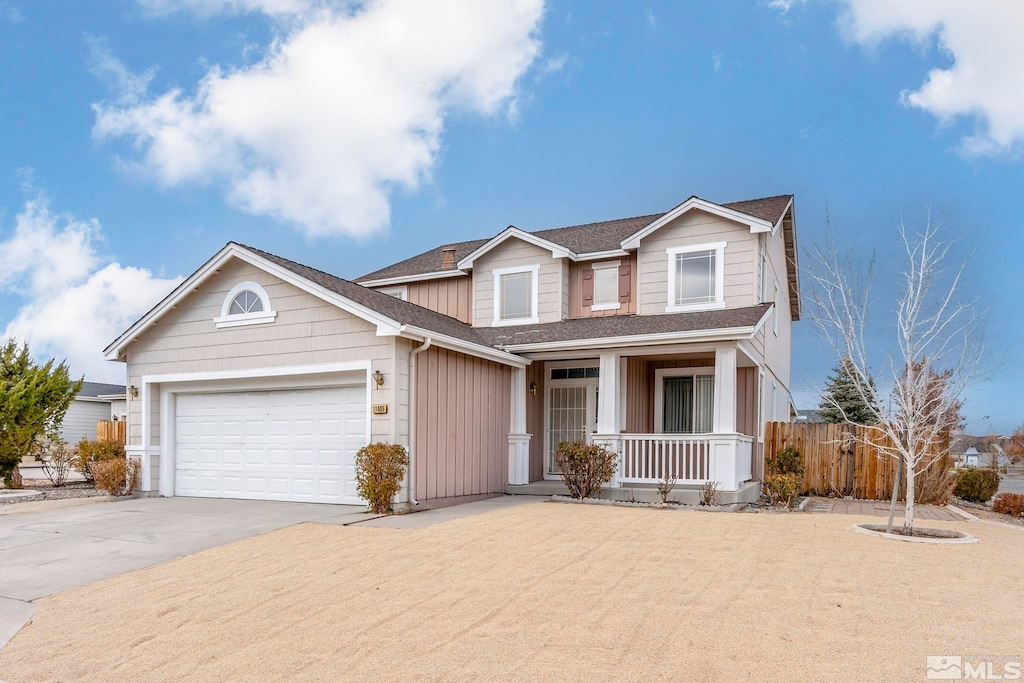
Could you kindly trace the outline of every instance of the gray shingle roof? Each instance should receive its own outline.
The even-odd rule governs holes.
[[[402,324],[414,326],[463,340],[487,346],[487,342],[476,329],[456,319],[423,307],[396,298],[378,291],[370,289],[325,272],[255,248],[235,242],[240,246],[310,281]]]
[[[239,243],[234,243],[312,282],[400,323],[487,347],[501,347],[512,344],[561,341],[659,333],[747,327],[755,325],[772,305],[768,304],[744,308],[649,316],[614,316],[565,320],[561,322],[496,328],[475,328],[456,319],[282,257]]]
[[[571,319],[558,322],[508,327],[476,328],[493,346],[504,347],[525,344],[546,343],[584,339],[598,339],[625,336],[751,327],[757,324],[771,307],[768,303],[750,307],[670,314],[648,315],[626,315]]]
[[[531,233],[567,248],[576,253],[596,252],[620,248],[622,241],[663,215],[662,212],[653,214],[536,231]],[[442,266],[442,251],[447,248],[454,248],[456,262],[489,241],[489,238],[443,245],[357,278],[356,282],[435,273],[445,270]],[[723,206],[760,219],[776,222],[780,218],[793,195],[787,194],[722,204]]]
[[[83,382],[82,388],[78,394],[78,396],[86,398],[94,398],[105,395],[126,395],[126,386],[120,385],[91,382]]]

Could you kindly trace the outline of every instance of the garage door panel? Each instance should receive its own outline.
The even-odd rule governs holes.
[[[355,490],[354,455],[366,441],[367,425],[364,386],[321,389],[207,394],[182,394],[177,397],[175,428],[176,445],[175,482],[178,495],[288,500],[358,504],[362,502]]]

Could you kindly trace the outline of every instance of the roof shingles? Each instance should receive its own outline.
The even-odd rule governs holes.
[[[646,215],[536,231],[532,234],[564,247],[575,253],[598,252],[619,249],[623,240],[632,235],[662,216],[665,212]],[[479,239],[440,246],[355,279],[356,282],[362,282],[420,275],[428,275],[451,269],[442,267],[442,253],[444,249],[454,248],[456,262],[487,243],[491,239]],[[723,206],[748,215],[775,223],[780,219],[793,196],[788,194],[721,204]]]

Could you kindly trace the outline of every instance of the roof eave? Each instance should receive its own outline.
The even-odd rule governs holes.
[[[668,344],[691,341],[710,342],[748,339],[755,335],[764,320],[763,316],[756,325],[731,328],[718,328],[706,330],[646,334],[564,340],[560,341],[502,345],[498,347],[513,353],[524,353],[548,351],[597,349],[624,346],[646,346]]]
[[[769,232],[773,229],[774,222],[764,220],[736,210],[693,196],[626,238],[621,243],[621,247],[626,250],[638,248],[641,240],[667,224],[692,210],[702,210],[724,218],[748,225],[752,233]]]

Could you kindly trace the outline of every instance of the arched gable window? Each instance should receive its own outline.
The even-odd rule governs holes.
[[[223,302],[220,316],[214,319],[217,328],[222,328],[271,323],[276,319],[276,313],[271,308],[269,297],[263,287],[256,283],[247,281],[235,285],[228,293]]]

